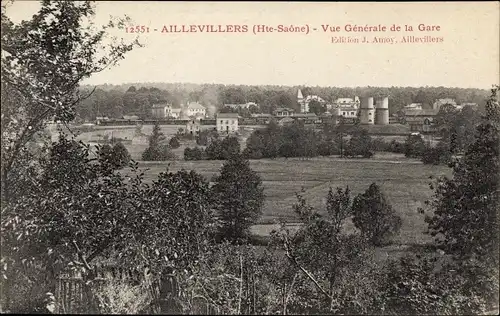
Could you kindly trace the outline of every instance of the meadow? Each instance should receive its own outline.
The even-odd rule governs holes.
[[[371,183],[375,182],[380,185],[394,209],[398,212],[403,219],[403,223],[400,234],[395,240],[396,244],[422,244],[430,241],[430,237],[424,234],[426,227],[423,216],[417,212],[419,207],[424,207],[424,202],[431,197],[433,192],[429,187],[430,176],[450,175],[450,169],[444,166],[424,165],[417,161],[408,159],[394,154],[377,154],[374,159],[344,159],[329,157],[315,158],[304,160],[299,158],[287,159],[282,158],[274,159],[250,160],[251,168],[257,172],[261,177],[266,198],[263,210],[263,214],[258,225],[253,227],[253,231],[260,235],[267,235],[273,229],[277,227],[276,223],[282,220],[288,223],[293,223],[297,221],[292,206],[297,201],[296,194],[302,191],[301,195],[316,209],[321,212],[325,210],[325,201],[329,188],[349,186],[353,196],[366,190]],[[139,167],[144,170],[147,183],[153,181],[160,172],[186,170],[195,170],[209,180],[220,171],[223,161],[173,161],[169,162],[140,162]],[[354,229],[351,222],[344,229],[349,230]]]
[[[394,209],[401,215],[403,222],[400,234],[397,238],[396,244],[423,244],[430,241],[430,236],[423,234],[427,226],[422,215],[418,213],[418,208],[425,206],[425,201],[431,197],[433,193],[429,186],[431,176],[437,177],[451,174],[451,170],[444,166],[424,165],[419,160],[405,158],[402,154],[377,152],[372,159],[343,159],[336,157],[320,157],[307,159],[289,158],[250,160],[251,168],[261,176],[266,197],[262,216],[258,224],[253,227],[253,232],[259,235],[268,235],[271,230],[277,227],[277,222],[284,221],[293,225],[297,220],[293,211],[293,204],[297,202],[296,194],[299,193],[316,209],[321,212],[325,207],[325,199],[330,188],[350,186],[352,196],[364,192],[373,181],[380,185]],[[139,167],[145,170],[146,182],[152,182],[163,171],[194,170],[210,181],[214,175],[218,174],[224,161],[182,161],[184,148],[195,145],[195,141],[181,140],[181,147],[173,150],[179,160],[166,162],[140,162]],[[119,128],[115,127],[109,128],[101,127],[90,132],[82,133],[78,138],[88,143],[101,139],[105,136],[133,140],[135,132],[135,126]],[[147,148],[147,135],[151,134],[152,126],[145,125],[142,130],[144,136],[143,140],[124,143],[134,160],[140,160],[142,152]],[[161,126],[162,131],[169,139],[175,134],[180,126]],[[344,227],[348,231],[354,229],[350,222]],[[243,148],[247,135],[239,140]],[[250,130],[243,134],[250,134]],[[392,136],[382,136],[387,138]]]

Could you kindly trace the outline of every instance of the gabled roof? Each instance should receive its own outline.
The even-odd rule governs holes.
[[[272,114],[262,113],[259,113],[255,114],[251,114],[251,117],[256,118],[272,118],[273,116]]]
[[[334,102],[337,103],[353,103],[355,102],[354,99],[350,98],[339,98]]]
[[[217,113],[217,118],[239,118],[238,113]]]
[[[201,103],[195,102],[190,102],[187,107],[189,109],[205,109],[205,107],[200,104]]]
[[[290,108],[279,107],[281,108],[276,108],[274,112],[286,111],[291,112],[295,112],[295,110]]]
[[[296,113],[289,117],[293,118],[295,117],[298,118],[317,118],[318,116],[314,113]]]
[[[286,117],[280,120],[279,121],[278,123],[289,123],[294,122],[294,119],[290,117]]]
[[[303,99],[303,95],[300,89],[298,89],[297,98],[299,99]]]
[[[403,109],[405,116],[434,116],[438,114],[439,110],[437,109]]]
[[[155,104],[151,107],[156,108],[160,108],[171,107],[171,105],[166,103],[162,103],[158,104]]]

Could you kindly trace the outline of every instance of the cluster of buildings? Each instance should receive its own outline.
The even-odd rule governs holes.
[[[389,116],[389,98],[385,97],[376,100],[372,97],[337,98],[334,102],[327,102],[318,95],[308,95],[304,97],[302,91],[298,88],[297,101],[301,111],[297,113],[295,109],[284,107],[278,107],[270,114],[265,113],[251,114],[250,118],[243,119],[236,113],[216,113],[208,118],[207,108],[197,102],[187,102],[179,107],[175,107],[167,103],[154,104],[152,108],[152,115],[155,120],[160,120],[165,122],[175,120],[179,124],[186,124],[186,133],[196,134],[201,131],[202,126],[214,126],[218,133],[236,133],[239,129],[239,124],[266,124],[275,119],[279,125],[286,125],[298,120],[307,123],[321,123],[326,121],[338,123],[341,121],[348,124],[357,121],[364,125],[387,125],[396,122],[407,124],[412,132],[430,132],[434,130],[433,122],[441,107],[446,104],[454,107],[459,110],[466,106],[478,106],[474,103],[457,104],[455,100],[450,98],[437,99],[431,108],[426,108],[420,103],[412,103],[405,106],[402,110],[400,115]],[[246,109],[259,106],[254,101],[240,104],[224,104],[224,107],[235,109]],[[325,108],[326,112],[318,116],[310,111],[310,106],[313,100]],[[140,118],[136,116],[126,116],[121,120],[136,121]],[[98,121],[106,121],[107,118],[98,118]]]
[[[186,105],[182,104],[179,108],[175,108],[170,104],[165,103],[157,104],[153,105],[152,110],[152,117],[159,119],[203,119],[206,115],[206,108],[198,102],[188,102]]]
[[[434,132],[436,128],[435,123],[434,125],[435,118],[438,114],[442,106],[447,105],[453,106],[457,110],[461,111],[464,107],[469,106],[473,108],[477,108],[477,103],[466,103],[458,104],[454,99],[450,98],[442,98],[438,99],[433,103],[432,108],[423,108],[422,103],[412,103],[405,106],[402,110],[402,123],[409,124],[411,132],[422,132],[427,133]]]

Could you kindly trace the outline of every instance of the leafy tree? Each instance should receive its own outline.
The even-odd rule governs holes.
[[[131,161],[131,157],[126,147],[121,142],[117,142],[113,147],[114,158],[114,162],[116,166],[121,167],[127,166],[130,161]]]
[[[358,194],[353,201],[353,222],[356,227],[361,230],[362,235],[372,244],[375,246],[381,246],[390,242],[392,237],[398,233],[402,223],[401,219],[395,212],[387,201],[385,196],[381,191],[378,185],[373,182],[363,194]]]
[[[405,151],[405,156],[411,158],[421,158],[426,149],[425,143],[420,135],[409,135],[406,140],[405,142],[405,146],[404,153]]]
[[[174,137],[171,138],[169,142],[169,146],[174,149],[179,148],[180,146],[180,144],[178,138],[174,136]]]
[[[224,138],[221,143],[221,155],[222,159],[229,159],[234,156],[236,156],[240,154],[240,145],[237,137],[230,136],[225,138]]]
[[[152,133],[149,138],[149,147],[143,152],[142,156],[142,160],[147,161],[162,161],[175,159],[175,155],[171,152],[169,146],[164,143],[166,139],[165,135],[161,131],[159,124],[156,122],[153,128]]]
[[[361,156],[365,158],[369,158],[373,156],[372,145],[372,141],[370,136],[365,129],[355,129],[349,141],[346,146],[344,154],[349,157]]]
[[[17,311],[16,306],[29,304],[29,300],[38,292],[54,291],[56,276],[69,265],[82,270],[86,284],[93,281],[93,266],[103,260],[109,260],[124,268],[148,268],[160,272],[166,266],[180,270],[189,268],[189,263],[194,261],[206,248],[210,242],[213,229],[212,200],[208,182],[194,172],[162,173],[152,186],[145,185],[136,165],[132,165],[132,173],[126,177],[89,158],[89,149],[78,142],[63,138],[52,146],[48,157],[40,163],[39,167],[26,184],[24,196],[4,207],[2,211],[2,263],[3,267],[2,278],[7,284],[3,283],[10,310]]]
[[[300,194],[297,195],[298,201],[293,207],[302,224],[294,234],[283,225],[279,231],[273,234],[274,241],[280,244],[291,266],[308,282],[309,286],[299,293],[302,304],[300,309],[294,311],[300,313],[306,310],[316,313],[358,313],[367,312],[374,293],[367,293],[366,297],[362,297],[359,282],[355,285],[352,283],[355,275],[359,276],[367,257],[366,244],[356,235],[346,235],[341,229],[352,213],[350,193],[349,188],[334,190],[330,189],[326,201],[326,211],[323,215],[313,209]]]
[[[203,149],[198,147],[191,148],[187,147],[186,147],[184,151],[184,159],[187,160],[201,160],[205,159],[205,153]]]
[[[137,91],[136,87],[134,86],[130,86],[127,90],[128,93],[136,93]]]
[[[317,115],[318,115],[322,114],[326,112],[326,108],[323,104],[316,100],[311,100],[309,103],[309,112],[314,113]]]
[[[424,151],[421,157],[423,164],[434,164],[436,165],[441,164],[448,164],[452,162],[452,158],[451,151],[447,143],[441,140],[435,147],[426,146]]]
[[[217,139],[212,140],[209,146],[205,149],[207,159],[212,160],[225,160],[229,159],[234,156],[240,154],[240,146],[239,142],[237,138],[233,136],[229,136],[221,140]]]
[[[81,2],[63,1],[56,2],[42,1],[40,10],[29,20],[16,24],[11,21],[3,8],[1,13],[2,33],[2,61],[1,65],[2,87],[1,127],[2,141],[2,171],[1,175],[2,185],[2,202],[7,201],[11,175],[21,151],[35,133],[43,129],[47,120],[59,120],[66,123],[75,118],[75,110],[83,96],[77,91],[81,80],[114,65],[123,58],[127,52],[139,45],[137,41],[129,43],[109,41],[108,30],[117,27],[122,27],[127,20],[110,21],[107,25],[98,30],[93,23],[82,23],[92,19],[95,13],[92,3],[88,1]]]
[[[478,292],[479,284],[483,285],[483,273],[477,269],[473,270],[468,269],[468,273],[477,277],[472,280],[464,279],[464,267],[459,268],[456,264],[447,262],[447,258],[433,255],[413,255],[405,256],[389,263],[388,268],[383,272],[385,276],[377,286],[385,312],[391,314],[419,315],[424,314],[452,314],[456,315],[469,314],[483,314],[489,310],[483,294]]]
[[[264,199],[264,194],[261,180],[257,173],[250,168],[249,162],[238,155],[239,156],[232,156],[222,167],[220,175],[214,178],[213,192],[216,199],[216,207],[221,225],[220,229],[221,235],[229,240],[234,241],[248,237],[250,227],[261,216]]]
[[[445,177],[438,179],[433,200],[429,203],[433,211],[432,216],[426,217],[431,234],[436,236],[436,242],[446,250],[460,257],[474,257],[487,258],[498,267],[498,192],[499,178],[498,173],[493,171],[499,168],[499,121],[497,116],[499,111],[498,98],[498,88],[494,88],[487,105],[487,115],[482,123],[477,127],[476,138],[475,142],[468,147],[463,157],[453,167],[453,178],[449,179]]]

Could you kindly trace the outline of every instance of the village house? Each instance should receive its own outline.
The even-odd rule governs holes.
[[[238,125],[238,119],[239,117],[237,113],[218,113],[216,117],[216,126],[217,132],[222,133],[220,132],[232,133],[237,132],[239,128]]]
[[[205,117],[206,115],[206,108],[199,103],[197,102],[189,102],[186,108],[186,113],[188,117],[193,118],[200,119]]]
[[[199,133],[201,129],[201,124],[200,120],[189,120],[186,124],[186,133],[188,134],[195,135],[199,134]]]
[[[403,109],[404,116],[404,120],[410,127],[410,131],[415,132],[434,132],[434,127],[433,123],[435,118],[439,111],[435,109]]]
[[[254,102],[246,102],[248,103],[238,104],[224,104],[225,107],[228,107],[234,109],[248,109],[251,107],[249,106],[254,106],[258,107],[258,105]]]
[[[123,118],[125,120],[133,121],[138,120],[139,120],[139,116],[135,115],[124,115]]]
[[[360,100],[358,96],[355,96],[353,100],[353,98],[338,98],[334,103],[335,106],[342,108],[359,108],[360,104]]]
[[[172,107],[170,104],[162,103],[160,104],[154,104],[152,107],[152,116],[155,118],[164,118],[171,117]]]
[[[273,120],[274,116],[271,114],[262,113],[258,113],[256,114],[251,114],[251,118],[257,123],[265,124],[269,124],[270,121]]]
[[[345,118],[353,118],[351,119],[357,118],[358,112],[358,108],[356,107],[342,107],[336,106],[332,108],[329,111],[332,115],[341,116]]]
[[[322,97],[315,95],[309,95],[304,98],[302,93],[300,89],[299,88],[297,95],[297,101],[300,105],[300,112],[303,113],[309,113],[310,109],[309,110],[309,105],[312,100],[316,101],[325,106],[326,102]]]
[[[407,105],[402,109],[413,110],[422,110],[422,103],[412,103]]]
[[[286,117],[293,115],[295,111],[293,109],[287,108],[278,108],[273,111],[274,116],[279,117],[277,118]]]
[[[172,108],[171,111],[171,117],[174,119],[179,119],[181,116],[182,109],[180,108]]]
[[[443,99],[438,99],[434,102],[433,107],[434,110],[439,110],[443,105],[448,104],[454,106],[456,109],[457,105],[457,104],[455,100],[451,98],[441,98]]]

